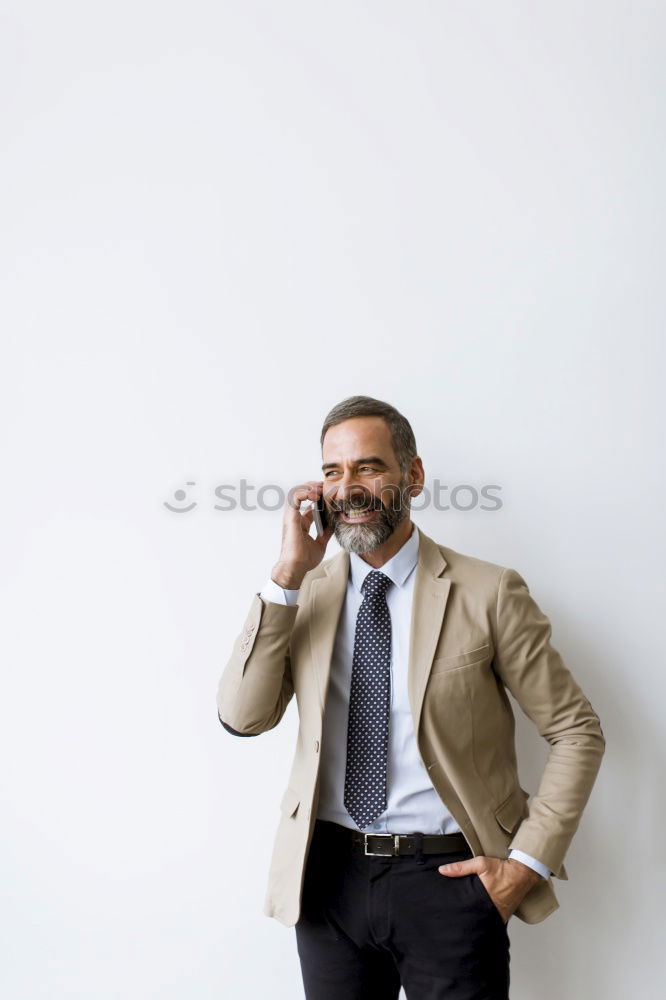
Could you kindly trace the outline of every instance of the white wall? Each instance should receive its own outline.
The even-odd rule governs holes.
[[[281,512],[215,511],[213,489],[221,483],[291,484],[319,476],[319,429],[327,409],[350,393],[367,393],[393,402],[411,419],[429,479],[503,486],[501,511],[421,511],[414,519],[437,541],[520,570],[553,623],[553,638],[599,714],[608,743],[602,769],[568,859],[569,882],[554,881],[562,907],[538,926],[511,920],[513,1000],[649,1000],[661,987],[664,879],[663,458],[663,183],[664,5],[646,0],[523,2],[243,0],[6,2],[1,4],[2,406],[2,818],[0,838],[2,993],[12,1000],[165,1000],[303,996],[294,933],[261,914],[270,849],[295,735],[295,704],[278,729],[254,740],[233,739],[217,723],[214,692],[234,639],[279,550]],[[521,779],[534,792],[546,746],[520,715]],[[195,510],[175,515],[162,505],[189,480]]]

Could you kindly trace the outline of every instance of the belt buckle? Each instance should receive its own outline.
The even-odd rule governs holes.
[[[380,856],[384,857],[389,856],[399,856],[399,834],[389,835],[391,834],[364,833],[364,854],[367,856]],[[391,850],[388,852],[378,852],[368,850],[368,837],[379,837],[392,839]]]

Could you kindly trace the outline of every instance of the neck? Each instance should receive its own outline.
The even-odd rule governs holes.
[[[391,535],[382,545],[371,551],[366,553],[359,553],[359,557],[375,569],[379,569],[383,565],[397,553],[409,538],[413,529],[413,523],[408,516],[396,528]]]

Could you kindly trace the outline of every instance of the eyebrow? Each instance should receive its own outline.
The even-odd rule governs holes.
[[[385,469],[389,468],[386,462],[378,456],[370,456],[356,459],[352,464],[354,465],[367,464],[377,465]],[[322,465],[322,471],[326,471],[327,469],[336,467],[340,464],[336,462],[330,462]]]

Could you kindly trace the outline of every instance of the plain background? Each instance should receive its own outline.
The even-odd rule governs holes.
[[[600,775],[567,859],[569,882],[554,880],[561,908],[537,926],[511,920],[513,1000],[650,1000],[663,988],[664,673],[663,248],[664,4],[645,0],[590,2],[305,2],[117,0],[104,3],[1,3],[2,407],[2,820],[0,831],[2,994],[12,1000],[204,1000],[240,996],[289,1000],[303,996],[294,933],[261,913],[271,845],[296,733],[295,703],[279,728],[256,739],[233,739],[217,723],[215,689],[236,636],[279,551],[281,511],[215,510],[219,484],[292,485],[320,475],[319,432],[325,413],[345,396],[362,392],[390,401],[411,419],[428,480],[502,486],[500,511],[421,511],[413,518],[430,536],[451,547],[519,570],[553,624],[553,639],[600,716],[608,744]],[[534,793],[547,746],[517,709],[522,783]],[[184,514],[164,508],[180,488],[197,507]]]

